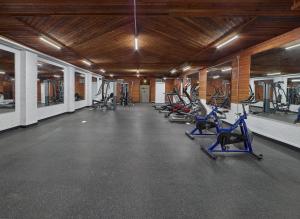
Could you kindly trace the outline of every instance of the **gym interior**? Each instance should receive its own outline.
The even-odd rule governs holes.
[[[145,0],[61,1],[39,0],[0,1],[0,218],[224,218],[300,218],[300,0],[188,0],[167,0],[155,1]]]

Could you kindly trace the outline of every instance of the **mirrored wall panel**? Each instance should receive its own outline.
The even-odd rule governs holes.
[[[64,69],[58,66],[54,65],[44,62],[39,61],[38,64],[37,90],[37,99],[38,107],[42,107],[64,103]]]
[[[192,100],[196,100],[199,99],[199,72],[192,74],[187,76],[187,80],[188,79],[190,83],[190,87],[188,91],[189,95],[191,96]]]
[[[212,68],[208,69],[207,78],[207,95],[206,100],[208,105],[214,105],[220,107],[229,109],[231,104],[231,86],[232,68],[232,64],[233,63],[229,62],[221,65],[216,66]]]
[[[295,123],[300,105],[300,41],[295,41],[276,48],[275,48],[253,55],[251,59],[251,76],[250,80],[251,90],[250,90],[255,98],[250,108],[250,112],[255,115],[291,123]]]
[[[86,81],[85,78],[85,74],[80,73],[76,72],[75,73],[75,101],[78,101],[85,100],[85,85]]]
[[[12,112],[15,111],[15,54],[4,50],[0,50],[0,113]]]

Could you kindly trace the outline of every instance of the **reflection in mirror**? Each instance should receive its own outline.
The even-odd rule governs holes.
[[[15,111],[15,60],[14,53],[9,52],[4,50],[0,50],[0,113],[3,113]]]
[[[85,74],[80,74],[82,73],[75,72],[75,101],[78,101],[85,100]]]
[[[291,123],[294,123],[300,106],[299,96],[300,84],[300,47],[298,47],[300,41],[296,41],[284,45],[277,48],[275,48],[253,55],[251,59],[251,64],[250,85],[255,97],[255,101],[251,104],[250,113],[256,114],[256,115]]]
[[[194,101],[199,99],[199,74],[198,72],[190,75],[188,75],[188,78],[187,78],[190,83],[189,91],[188,92],[192,100]]]
[[[232,68],[232,64],[233,63],[229,62],[214,67],[209,69],[208,68],[207,79],[207,95],[206,100],[208,105],[214,105],[220,107],[229,109],[231,104],[231,84]]]
[[[64,72],[63,68],[44,62],[38,61],[38,66],[37,87],[37,99],[38,107],[41,107],[53,105],[64,103]]]

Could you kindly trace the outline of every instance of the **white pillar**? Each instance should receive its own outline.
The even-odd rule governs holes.
[[[86,96],[87,100],[87,106],[91,106],[92,104],[93,95],[92,94],[92,75],[90,74],[86,74],[86,78],[87,94]]]
[[[21,54],[21,78],[20,80],[21,84],[20,88],[21,92],[20,91],[21,99],[20,103],[21,109],[20,116],[21,120],[21,124],[22,126],[26,126],[32,124],[37,123],[38,119],[37,114],[37,55],[31,52],[26,51],[22,51]]]
[[[75,71],[74,67],[67,67],[65,71],[65,81],[66,85],[65,88],[66,88],[65,92],[66,96],[65,94],[66,99],[65,100],[67,104],[67,111],[70,112],[74,112],[75,110]]]

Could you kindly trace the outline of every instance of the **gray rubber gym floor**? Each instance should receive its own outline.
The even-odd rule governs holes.
[[[210,143],[209,139],[192,141],[183,134],[188,125],[182,124],[171,124],[160,114],[154,111],[150,105],[138,105],[130,109],[120,109],[115,112],[105,112],[85,110],[40,122],[38,126],[10,131],[0,135],[0,218],[153,218],[300,218],[300,153],[258,137],[255,138],[254,145],[257,152],[264,154],[264,160],[258,161],[247,155],[221,157],[216,161],[210,159],[200,150],[199,143],[204,144]]]

